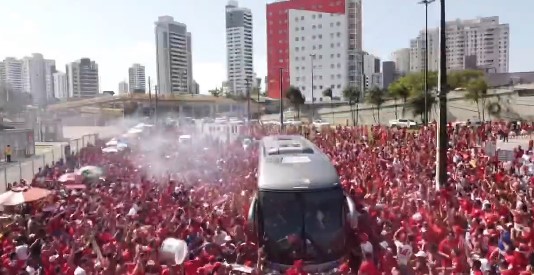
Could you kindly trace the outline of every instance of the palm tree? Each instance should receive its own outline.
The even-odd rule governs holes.
[[[410,90],[406,85],[406,84],[401,81],[396,81],[389,86],[389,93],[395,98],[401,98],[403,103],[402,112],[401,112],[403,117],[404,116],[406,107],[407,100],[410,95]]]
[[[285,95],[286,97],[289,101],[297,110],[297,118],[301,119],[300,118],[300,108],[305,102],[305,98],[302,93],[297,87],[291,86],[290,86],[286,92]]]
[[[330,100],[330,104],[332,117],[333,121],[332,120],[333,125],[335,123],[334,114],[332,98],[333,97],[333,93],[331,89],[332,88],[328,88],[323,91],[323,95],[324,97],[328,97]]]
[[[353,86],[349,86],[344,89],[342,93],[344,98],[348,101],[350,108],[350,112],[352,117],[352,121],[354,126],[356,125],[356,121],[358,118],[358,104],[360,103],[361,91],[358,87]],[[356,105],[356,118],[355,118],[353,110],[353,105]]]
[[[377,111],[378,120],[378,124],[380,124],[380,109],[382,105],[385,101],[385,98],[386,94],[384,90],[377,87],[373,87],[372,89],[368,91],[368,94],[366,99],[368,103],[373,105],[376,107]]]
[[[486,81],[482,78],[477,78],[469,81],[466,87],[467,93],[465,94],[465,98],[472,101],[477,106],[478,119],[484,121],[485,119],[485,110],[484,106],[486,105],[485,102],[488,87]],[[480,102],[482,99],[482,117],[481,114],[481,106]]]

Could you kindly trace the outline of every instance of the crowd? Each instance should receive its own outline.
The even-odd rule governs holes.
[[[31,186],[46,186],[56,191],[47,200],[13,209],[18,214],[3,225],[0,240],[0,274],[135,274],[240,274],[227,263],[233,263],[254,269],[258,255],[258,248],[246,225],[246,213],[256,182],[257,151],[244,149],[240,142],[223,142],[209,137],[198,138],[190,145],[167,140],[157,149],[144,146],[154,134],[150,133],[129,141],[130,150],[112,154],[102,153],[103,141],[85,148],[71,160],[77,167],[88,164],[105,168],[105,177],[84,180],[88,187],[82,190],[67,190],[56,180],[73,167],[62,161],[41,170],[32,181]],[[449,181],[438,189],[435,185],[435,126],[429,126],[416,131],[384,127],[339,127],[310,133],[309,137],[331,158],[339,173],[342,185],[357,203],[360,219],[354,231],[355,243],[349,252],[360,257],[361,263],[345,263],[335,270],[335,274],[533,274],[534,222],[534,188],[533,143],[526,148],[516,148],[513,160],[500,162],[495,152],[485,152],[485,144],[498,139],[510,129],[499,122],[478,127],[449,125],[448,171]],[[170,237],[187,241],[189,254],[182,264],[161,258],[159,248],[164,240]],[[256,126],[247,134],[257,137],[276,133],[278,129]],[[301,270],[302,263],[298,261],[286,274],[306,274]],[[167,129],[164,135],[177,137],[176,129]]]

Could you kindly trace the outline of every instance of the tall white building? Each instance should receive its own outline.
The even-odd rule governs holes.
[[[191,33],[187,32],[187,25],[174,21],[173,17],[169,16],[160,16],[155,24],[156,47],[157,63],[158,93],[166,94],[177,93],[191,93],[193,80],[192,73],[192,48]]]
[[[57,99],[61,100],[65,100],[69,97],[67,76],[65,73],[61,72],[55,72],[53,75],[53,81],[54,97]]]
[[[280,98],[280,88],[285,90],[290,86],[298,87],[305,97],[306,102],[319,101],[323,100],[323,90],[332,89],[333,97],[341,98],[343,89],[349,85],[360,87],[362,83],[362,11],[361,0],[342,0],[338,1],[324,0],[288,0],[275,2],[267,5],[268,79],[267,83],[269,97]]]
[[[366,53],[365,52],[363,57],[364,63],[363,70],[365,77],[365,89],[366,91],[374,87],[382,87],[381,61],[379,57]]]
[[[24,57],[22,61],[23,62],[22,69],[22,77],[23,91],[29,94],[31,94],[33,103],[35,105],[41,106],[46,104],[53,95],[53,82],[52,75],[55,70],[55,61],[44,59],[42,54],[35,53],[30,57]]]
[[[396,73],[400,75],[404,75],[410,72],[410,48],[402,48],[392,53],[391,59],[395,64],[395,69]]]
[[[22,71],[23,64],[22,60],[17,59],[12,57],[6,57],[0,64],[0,86],[3,86],[11,91],[15,93],[19,93],[23,92],[23,88]]]
[[[233,94],[246,94],[248,88],[252,87],[254,78],[253,57],[253,23],[251,10],[247,8],[239,7],[237,1],[230,0],[226,6],[226,37],[227,59],[227,80],[229,84],[229,91]]]
[[[83,58],[79,60],[68,64],[67,64],[66,68],[68,81],[68,85],[69,97],[80,98],[91,98],[97,96],[99,93],[99,81],[98,66],[95,61],[93,61],[88,58]]]
[[[133,64],[129,69],[128,71],[129,75],[129,92],[133,93],[134,92],[140,92],[144,93],[146,90],[145,68],[145,67],[139,64]]]
[[[132,90],[129,90],[129,86],[128,82],[124,81],[120,81],[118,87],[118,94],[122,95],[123,94],[127,94]]]
[[[475,67],[487,70],[493,72],[503,73],[509,71],[509,24],[500,24],[498,16],[480,18],[469,20],[458,20],[446,22],[447,34],[447,66],[449,70],[460,70]],[[418,37],[410,41],[410,68],[411,72],[420,71],[424,69],[424,57],[425,37],[423,29]],[[429,70],[436,71],[439,69],[439,29],[429,29],[428,34],[429,38],[428,42],[429,46],[428,56],[429,60]]]

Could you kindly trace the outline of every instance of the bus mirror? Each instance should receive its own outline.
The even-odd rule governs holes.
[[[348,196],[346,196],[346,200],[348,208],[347,219],[347,220],[349,223],[351,228],[353,229],[357,228],[358,222],[359,213],[358,212],[356,209],[356,205],[354,201]]]
[[[253,199],[251,202],[249,209],[247,222],[248,228],[249,230],[254,231],[256,230],[256,214],[257,202],[257,198],[255,195]]]

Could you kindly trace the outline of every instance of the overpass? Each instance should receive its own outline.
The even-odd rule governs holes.
[[[238,112],[245,113],[247,103],[246,100],[236,100],[224,97],[216,97],[208,95],[175,94],[169,95],[158,95],[157,100],[158,108],[164,111],[172,111],[189,116],[213,116],[218,113],[229,112]],[[150,96],[147,94],[127,94],[129,95],[109,96],[102,96],[93,98],[68,101],[49,105],[46,110],[53,112],[62,112],[72,110],[78,110],[82,112],[95,113],[97,109],[110,111],[111,109],[122,110],[129,108],[145,107],[147,108],[154,107],[156,103],[156,98],[154,95]],[[259,109],[258,103],[251,99],[250,105],[251,113]]]

